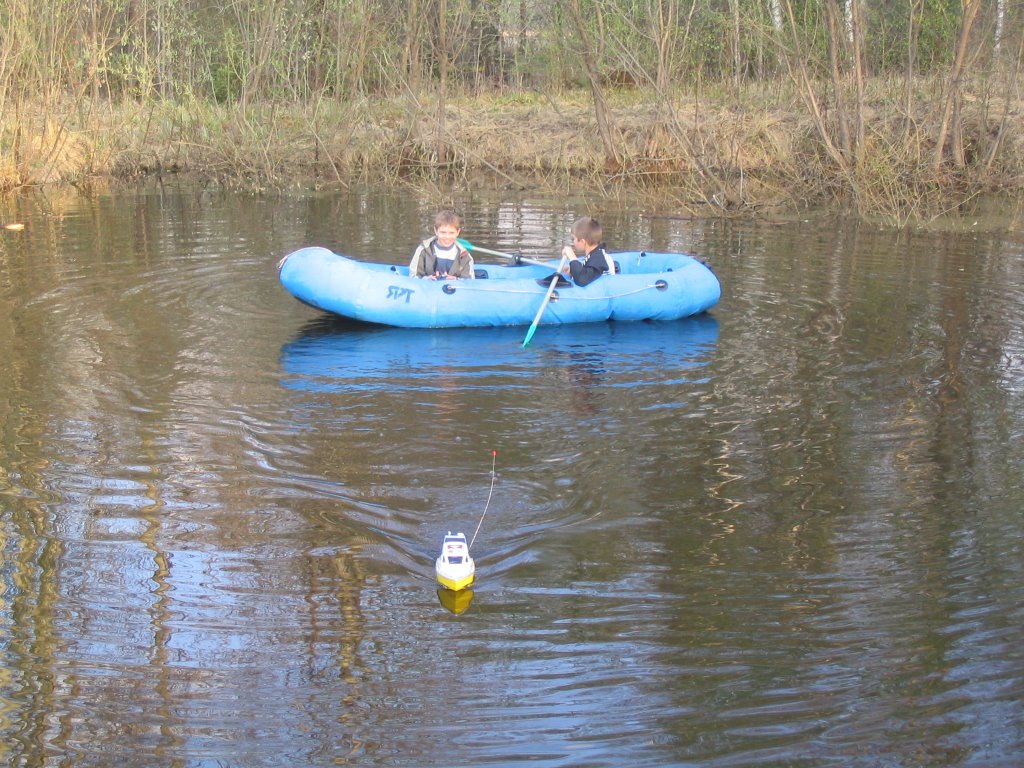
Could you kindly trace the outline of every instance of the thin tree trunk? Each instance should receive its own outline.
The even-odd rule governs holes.
[[[420,82],[420,41],[422,33],[421,19],[422,9],[420,0],[410,0],[409,4],[403,52],[403,59],[402,63],[409,89],[414,92],[418,90]]]
[[[994,162],[1006,132],[1010,117],[1011,105],[1013,101],[1011,97],[1016,88],[1024,57],[1024,36],[1022,36],[1018,50],[1016,60],[1011,78],[1007,82],[1003,113],[998,131],[987,149],[985,163],[986,170],[990,170]]]
[[[938,132],[933,160],[933,170],[938,173],[946,156],[947,145],[950,141],[951,133],[959,133],[959,106],[961,94],[961,81],[966,68],[967,52],[971,31],[980,6],[980,0],[963,0],[963,15],[957,41],[955,57],[950,71],[945,98],[944,109]],[[961,152],[957,152],[956,147],[962,145],[958,137],[953,135],[954,159],[961,168],[964,161]]]
[[[742,76],[741,24],[740,7],[739,0],[731,0],[732,12],[732,32],[733,36],[732,47],[732,59],[733,81],[734,87],[738,88],[741,82]]]
[[[909,0],[909,14],[907,38],[907,59],[905,101],[904,142],[908,141],[910,134],[910,128],[913,121],[913,86],[915,78],[917,43],[917,37],[919,26],[919,12],[925,0]]]
[[[853,117],[854,123],[854,148],[855,156],[859,159],[864,150],[865,138],[864,116],[865,100],[865,82],[867,74],[865,70],[864,44],[863,0],[851,0],[853,8],[852,49],[852,64],[856,88],[856,103]]]
[[[656,42],[657,54],[657,69],[655,77],[655,85],[657,96],[660,102],[666,97],[670,80],[677,23],[677,4],[675,0],[658,0],[651,15],[652,35]]]
[[[578,44],[582,48],[584,64],[594,102],[595,116],[607,163],[618,164],[618,158],[611,129],[598,68],[593,51],[597,41],[587,28],[583,16],[580,0],[567,0],[567,7],[576,32]],[[600,10],[596,12],[600,17]]]
[[[848,159],[852,153],[853,141],[850,130],[850,120],[846,107],[844,80],[841,56],[844,46],[844,38],[840,31],[840,21],[837,17],[836,8],[832,2],[827,2],[826,10],[829,39],[829,54],[832,82],[835,95],[836,120],[838,131],[840,148],[843,156]],[[846,7],[846,14],[850,12],[849,1]]]
[[[447,162],[446,121],[446,104],[448,92],[448,80],[450,57],[448,42],[449,34],[447,15],[447,0],[439,0],[438,7],[438,22],[436,58],[438,62],[439,74],[436,120],[437,141],[436,148],[436,160],[439,165],[443,165]]]
[[[786,12],[793,48],[792,54],[784,57],[784,61],[810,113],[815,126],[829,156],[839,169],[847,170],[848,161],[841,147],[837,147],[830,132],[822,109],[815,91],[815,82],[808,70],[808,58],[801,43],[801,26],[797,21],[791,0],[784,0],[784,8]]]
[[[997,0],[995,13],[996,17],[995,22],[993,50],[997,57],[1001,49],[1006,13],[1005,0]]]

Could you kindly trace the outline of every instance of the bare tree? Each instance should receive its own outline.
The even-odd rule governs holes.
[[[422,0],[410,0],[405,19],[405,37],[402,50],[402,76],[408,84],[410,90],[414,91],[418,90],[421,80],[421,47],[423,39],[427,37],[422,19],[424,14],[423,4]]]
[[[967,69],[968,47],[972,29],[980,7],[980,0],[962,0],[963,13],[957,39],[954,59],[949,74],[944,96],[943,114],[938,131],[933,159],[933,169],[937,174],[947,156],[947,143],[952,145],[949,149],[955,165],[961,169],[966,163],[964,155],[960,122],[960,108],[962,92],[962,79]]]
[[[611,128],[597,61],[594,54],[594,47],[601,42],[599,34],[594,36],[585,21],[581,0],[564,0],[567,12],[572,23],[582,51],[584,67],[590,87],[594,104],[595,118],[607,161],[618,164],[618,155]],[[598,30],[603,27],[601,6],[597,4],[594,8],[594,15]]]
[[[1020,39],[1012,72],[1006,83],[1003,112],[998,129],[990,141],[985,154],[985,167],[988,171],[993,165],[1008,131],[1014,102],[1011,97],[1016,89],[1024,61],[1024,34]]]
[[[913,117],[914,99],[913,95],[918,41],[918,31],[920,27],[920,21],[924,6],[924,0],[908,0],[908,18],[906,47],[907,47],[906,63],[904,108],[905,116],[903,138],[905,142],[909,139]]]
[[[993,46],[994,53],[998,56],[1001,46],[1004,33],[1006,9],[1005,0],[997,0],[996,3],[995,16],[996,14],[995,24]]]
[[[851,132],[849,114],[845,100],[844,71],[842,52],[845,48],[846,26],[836,5],[836,0],[825,0],[825,22],[829,45],[829,67],[834,93],[835,132],[829,120],[829,106],[818,92],[818,80],[815,69],[825,66],[812,57],[812,43],[807,41],[805,31],[795,12],[791,0],[784,0],[788,24],[790,51],[783,59],[811,116],[824,149],[837,168],[845,172],[851,168],[851,152],[856,132]],[[838,144],[834,134],[838,131]]]
[[[676,49],[678,4],[677,0],[650,0],[648,7],[650,32],[655,44],[657,59],[656,71],[654,80],[656,91],[660,99],[667,93],[672,69],[673,53]]]

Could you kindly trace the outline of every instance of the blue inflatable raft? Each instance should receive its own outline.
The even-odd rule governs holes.
[[[504,265],[476,264],[477,279],[435,280],[410,277],[406,266],[361,262],[320,247],[306,247],[287,255],[279,265],[280,282],[294,297],[315,308],[360,321],[407,328],[425,328],[530,325],[546,295],[559,262],[535,262]],[[674,320],[702,313],[717,303],[721,292],[719,281],[707,266],[686,254],[641,252],[610,253],[617,266],[617,274],[603,276],[583,288],[561,278],[541,319],[542,324],[583,323],[609,321]]]

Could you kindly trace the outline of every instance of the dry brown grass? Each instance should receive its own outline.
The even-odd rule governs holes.
[[[614,92],[609,100],[618,156],[613,161],[604,155],[586,92],[450,99],[442,125],[429,98],[349,103],[322,100],[313,104],[258,104],[247,109],[196,102],[105,105],[87,110],[20,109],[21,119],[0,118],[0,188],[63,182],[104,175],[123,177],[141,173],[194,172],[255,189],[309,182],[344,185],[361,179],[398,183],[444,184],[446,180],[490,178],[498,186],[564,189],[583,180],[590,188],[612,195],[653,190],[676,199],[681,206],[706,207],[725,214],[763,209],[840,204],[902,220],[925,215],[984,189],[1019,189],[1024,183],[1024,136],[1020,129],[1020,106],[967,100],[964,107],[965,136],[979,148],[975,165],[938,179],[928,167],[933,116],[925,108],[911,116],[900,114],[897,87],[873,83],[871,104],[865,105],[866,139],[859,161],[847,169],[833,167],[799,101],[781,90],[701,99],[682,95],[667,103],[638,90]],[[1002,124],[1000,150],[992,159],[979,156]]]

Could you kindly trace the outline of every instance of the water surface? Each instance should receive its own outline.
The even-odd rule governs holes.
[[[1024,233],[1011,224],[940,233],[899,231],[831,219],[702,221],[629,207],[597,208],[612,247],[687,251],[707,260],[723,282],[723,301],[707,315],[675,323],[542,327],[525,350],[522,328],[434,331],[373,328],[332,320],[298,303],[277,286],[274,263],[289,250],[315,243],[377,261],[404,260],[429,228],[432,208],[406,191],[366,190],[256,198],[198,186],[145,186],[86,197],[63,193],[29,195],[0,202],[0,219],[27,227],[0,235],[0,545],[0,731],[7,765],[293,765],[783,766],[1012,766],[1024,746],[1024,591],[1022,453],[1024,425]],[[479,245],[541,258],[557,251],[580,204],[541,198],[465,194],[466,235]],[[473,548],[480,581],[457,607],[439,599],[432,562],[447,529],[477,532]]]

